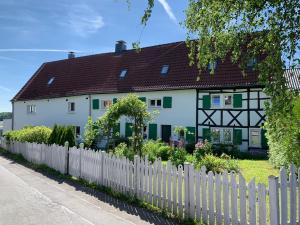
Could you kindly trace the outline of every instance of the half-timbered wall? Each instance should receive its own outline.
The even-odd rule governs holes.
[[[263,93],[261,88],[249,88],[245,89],[238,89],[208,90],[197,90],[197,109],[196,116],[197,124],[196,135],[200,141],[201,140],[206,139],[207,132],[211,132],[214,128],[222,130],[226,128],[232,129],[232,143],[236,141],[241,151],[253,148],[254,149],[260,149],[265,147],[263,141],[261,141],[260,146],[251,146],[250,139],[250,135],[251,129],[257,129],[261,135],[264,135],[264,131],[260,129],[265,120],[264,106],[264,102],[268,100],[268,97]],[[213,96],[220,96],[220,107],[215,107],[213,104]],[[224,104],[224,100],[225,96],[231,96],[232,105],[230,106]],[[236,139],[235,135],[239,135],[240,140]],[[221,137],[220,143],[223,142]]]

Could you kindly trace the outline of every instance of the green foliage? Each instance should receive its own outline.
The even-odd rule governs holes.
[[[73,126],[66,126],[54,125],[53,130],[51,134],[48,139],[48,144],[55,144],[59,145],[64,146],[66,141],[70,142],[69,143],[70,148],[71,147],[75,146],[76,142],[75,137],[75,130]]]
[[[182,126],[176,126],[174,129],[174,133],[178,135],[179,136],[183,137],[185,133],[187,133],[188,130],[186,130],[188,129]]]
[[[86,125],[85,126],[84,139],[84,143],[86,147],[90,148],[94,142],[98,134],[99,136],[99,128],[96,123],[94,123],[91,117],[89,117]]]
[[[185,149],[181,148],[175,148],[171,153],[170,158],[171,162],[176,166],[183,165],[187,158],[187,153]]]
[[[49,137],[52,131],[50,128],[43,126],[36,126],[34,127],[24,127],[23,129],[10,131],[7,132],[3,135],[9,140],[13,140],[22,142],[39,143],[47,143]]]
[[[0,121],[3,121],[5,119],[11,119],[12,117],[12,113],[10,112],[1,112],[0,115]]]
[[[114,154],[119,157],[125,157],[132,161],[133,161],[134,157],[134,152],[132,148],[128,147],[126,143],[120,143],[114,150]]]
[[[152,162],[154,162],[157,158],[161,158],[161,160],[168,160],[171,152],[172,150],[172,148],[160,140],[146,140],[148,141],[144,142],[142,149],[142,156],[145,157],[147,156],[148,160]]]
[[[125,116],[133,122],[133,136],[130,138],[132,142],[132,146],[135,152],[140,155],[142,154],[141,149],[142,149],[143,135],[143,128],[146,123],[151,120],[151,114],[147,110],[146,104],[142,101],[136,95],[132,94],[128,94],[127,96],[123,97],[110,107],[106,112],[96,123],[101,129],[101,131],[105,136],[110,137],[112,129],[116,126],[118,121],[121,116]]]
[[[206,140],[203,142],[199,142],[195,145],[195,149],[194,154],[195,159],[199,161],[200,160],[206,155],[208,154],[212,154],[213,150],[213,144]]]
[[[213,156],[215,155],[207,154],[209,155],[205,155],[201,160],[195,162],[195,166],[198,168],[200,168],[203,166],[205,166],[207,170],[207,171],[211,171],[215,173],[220,173],[226,170],[229,171],[233,171],[238,172],[239,170],[238,162],[235,160],[228,159],[224,159],[219,157]]]

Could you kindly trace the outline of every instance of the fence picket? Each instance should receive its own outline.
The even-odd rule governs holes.
[[[225,171],[221,174],[214,174],[209,170],[207,174],[205,166],[198,172],[190,163],[184,163],[184,169],[181,165],[177,168],[169,161],[165,167],[159,159],[152,164],[145,158],[135,157],[133,162],[126,158],[120,158],[102,151],[96,151],[89,149],[84,149],[82,145],[78,148],[65,146],[51,145],[13,141],[9,143],[4,139],[0,137],[0,146],[15,154],[20,154],[31,163],[44,164],[62,173],[68,173],[72,176],[102,185],[124,194],[135,195],[140,199],[176,215],[182,218],[194,218],[208,224],[243,225],[266,225],[269,220],[271,225],[297,225],[300,221],[300,168],[296,169],[295,165],[290,165],[290,172],[283,168],[280,171],[280,185],[277,177],[269,176],[269,190],[263,183],[256,186],[254,178],[247,186],[244,177],[239,173],[238,184],[236,174]],[[269,198],[269,215],[267,215],[266,199]]]

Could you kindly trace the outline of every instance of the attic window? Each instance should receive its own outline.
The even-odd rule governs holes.
[[[55,78],[56,77],[52,77],[52,79],[51,77],[47,84],[50,85],[52,84]]]
[[[162,75],[166,75],[168,73],[169,69],[169,65],[163,65],[161,69],[161,73]]]
[[[123,69],[120,74],[120,78],[124,78],[126,75],[128,70],[127,69]]]

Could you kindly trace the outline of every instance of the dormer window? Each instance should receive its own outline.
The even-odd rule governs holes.
[[[161,69],[161,73],[162,75],[166,75],[168,73],[169,69],[169,65],[163,65]]]
[[[257,59],[256,58],[252,58],[248,60],[247,63],[247,68],[249,69],[253,69],[257,63]]]
[[[120,78],[124,78],[127,74],[128,69],[127,71],[127,69],[123,69],[120,74]]]
[[[217,65],[217,61],[213,61],[208,64],[208,69],[209,71],[216,70]]]
[[[50,78],[47,84],[50,85],[52,84],[55,78],[56,77],[51,77],[53,78]]]

